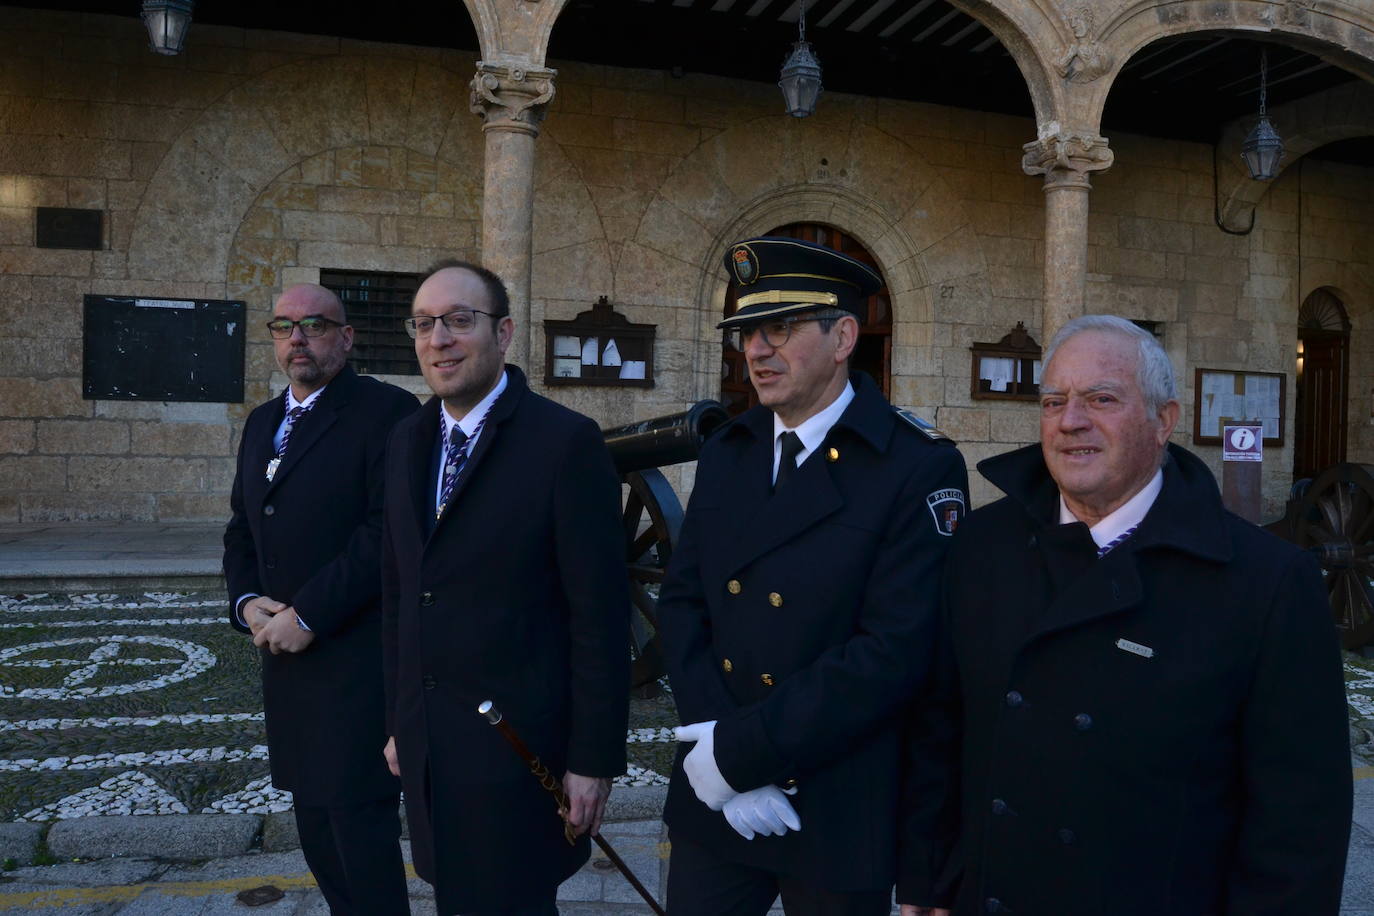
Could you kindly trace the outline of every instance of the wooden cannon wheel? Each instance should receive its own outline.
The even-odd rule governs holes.
[[[623,478],[629,489],[622,516],[626,547],[626,558],[632,606],[630,631],[631,669],[631,689],[638,697],[649,698],[661,693],[657,681],[665,673],[664,660],[655,611],[658,591],[680,531],[684,513],[676,494],[662,473],[655,467],[625,474]]]
[[[1297,504],[1292,520],[1292,531],[1297,545],[1311,551],[1319,562],[1328,592],[1331,609],[1345,649],[1356,649],[1374,641],[1374,541],[1374,478],[1371,466],[1343,462],[1322,472],[1304,488],[1297,489],[1294,495]]]

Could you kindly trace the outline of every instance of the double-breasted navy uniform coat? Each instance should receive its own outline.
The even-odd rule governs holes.
[[[394,430],[388,458],[384,554],[384,635],[389,731],[396,739],[416,870],[434,886],[439,913],[519,907],[541,898],[588,860],[590,843],[585,835],[573,847],[566,843],[555,803],[496,729],[475,711],[482,700],[492,700],[534,753],[555,773],[614,778],[625,770],[629,667],[629,601],[620,518],[620,485],[599,429],[591,420],[530,391],[520,370],[507,365],[507,387],[495,401],[441,519],[434,521],[441,402],[434,397]]]
[[[659,598],[658,611],[674,698],[683,722],[715,720],[715,756],[724,778],[739,792],[770,784],[796,788],[791,801],[802,822],[801,831],[746,840],[696,798],[681,767],[687,748],[679,748],[664,815],[671,830],[729,860],[795,877],[834,892],[856,892],[889,888],[895,874],[900,711],[926,676],[936,622],[939,571],[967,489],[963,458],[948,440],[937,441],[897,414],[866,375],[852,374],[855,397],[817,450],[772,494],[773,414],[761,406],[748,411],[706,442],[680,538]]]
[[[1036,445],[981,462],[979,470],[1008,496],[972,514],[955,539],[946,576],[948,631],[962,740],[962,838],[950,878],[961,878],[955,912],[1071,916],[1335,916],[1339,909],[1351,814],[1351,766],[1339,645],[1317,567],[1309,555],[1224,510],[1210,469],[1183,448],[1169,446],[1161,492],[1134,534],[1099,560],[1086,524],[1059,525],[1057,490]],[[920,859],[913,863],[913,884],[924,884]],[[914,760],[930,764],[940,761],[933,748]]]
[[[348,805],[394,797],[400,789],[381,755],[385,742],[381,654],[380,561],[385,441],[394,425],[419,407],[415,397],[402,389],[357,375],[346,365],[321,393],[316,404],[296,423],[286,454],[270,483],[264,472],[275,452],[273,438],[286,412],[281,395],[253,409],[243,429],[231,502],[232,515],[224,536],[230,624],[244,631],[233,606],[244,593],[262,594],[294,606],[316,637],[301,654],[261,652],[266,725],[273,785],[292,792],[299,804],[322,806]]]

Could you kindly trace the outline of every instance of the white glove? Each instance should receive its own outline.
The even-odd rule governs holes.
[[[675,735],[680,742],[696,742],[696,746],[684,758],[684,770],[697,797],[713,811],[720,811],[728,800],[739,794],[726,782],[714,759],[714,728],[717,720],[684,725],[675,729]]]
[[[755,835],[780,836],[790,830],[799,831],[801,826],[799,817],[783,792],[777,786],[767,785],[735,796],[725,803],[723,813],[732,828],[747,840],[752,840]]]

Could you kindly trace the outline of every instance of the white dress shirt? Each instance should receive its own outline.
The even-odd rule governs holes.
[[[1158,470],[1149,482],[1136,494],[1124,504],[1090,528],[1090,534],[1098,547],[1102,548],[1132,528],[1140,524],[1153,504],[1162,488],[1162,470]],[[1079,521],[1068,508],[1061,493],[1060,498],[1060,524],[1068,524]]]
[[[786,432],[795,432],[800,439],[803,447],[796,457],[796,465],[800,466],[824,441],[828,433],[855,397],[855,393],[851,384],[847,381],[844,389],[829,405],[793,429],[788,429],[778,415],[774,414],[773,456],[772,465],[772,479],[775,483],[781,458],[781,436]]]
[[[456,424],[468,438],[466,447],[469,458],[477,444],[476,438],[480,438],[479,428],[494,402],[507,387],[507,376],[504,368],[497,382],[490,392],[480,401],[460,420],[455,420],[449,412],[447,406],[441,404],[441,449],[446,449],[452,429]],[[438,504],[443,489],[444,463],[441,459],[434,492],[434,505]]]

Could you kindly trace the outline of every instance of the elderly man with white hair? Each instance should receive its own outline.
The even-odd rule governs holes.
[[[1120,317],[1089,314],[1065,325],[1048,347],[1040,394],[1041,443],[983,461],[977,469],[1007,496],[971,514],[955,537],[945,575],[945,692],[949,746],[932,746],[939,729],[914,728],[909,820],[918,827],[904,860],[905,884],[922,887],[940,867],[959,914],[1010,913],[1019,916],[1223,916],[1334,916],[1339,909],[1351,814],[1351,774],[1341,663],[1320,574],[1311,557],[1225,510],[1209,467],[1169,439],[1180,412],[1170,359],[1153,336]],[[944,861],[929,848],[930,786],[940,784],[942,765],[959,791],[950,795],[960,840]]]

